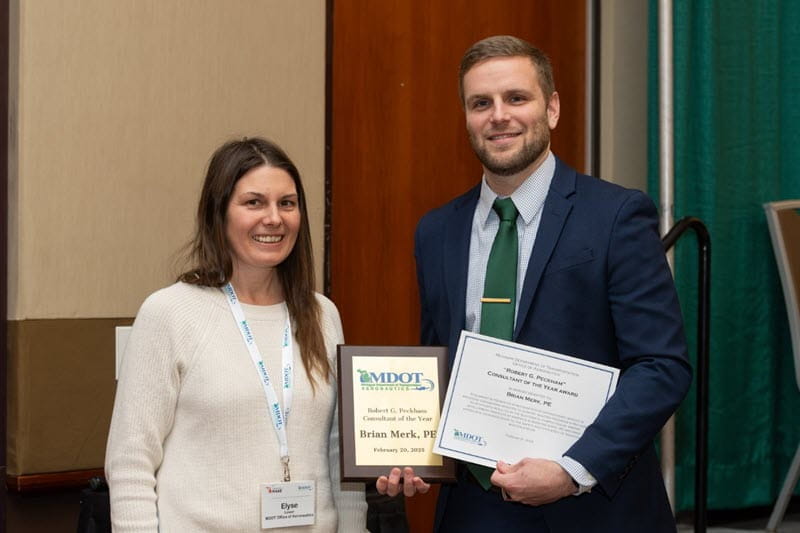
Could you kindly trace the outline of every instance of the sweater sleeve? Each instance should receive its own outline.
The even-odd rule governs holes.
[[[367,531],[366,526],[367,505],[365,494],[365,487],[363,483],[341,482],[340,473],[340,453],[338,423],[338,401],[333,414],[329,435],[329,469],[331,481],[331,488],[338,515],[338,531],[344,533]],[[323,296],[320,301],[323,310],[325,335],[328,346],[332,367],[335,373],[336,363],[336,345],[344,343],[341,321],[338,311],[333,303]]]
[[[175,324],[175,313],[169,313],[170,307],[157,293],[146,300],[136,318],[126,349],[119,378],[106,453],[105,471],[109,485],[112,523],[115,533],[156,532],[158,528],[156,485],[156,474],[163,457],[163,444],[173,424],[182,371],[181,353],[186,348],[179,335],[181,328]]]
[[[363,483],[341,482],[339,461],[340,461],[338,422],[338,405],[335,410],[331,426],[329,446],[329,464],[332,492],[338,515],[338,531],[343,533],[366,532],[366,523],[367,505],[365,495],[365,487]]]

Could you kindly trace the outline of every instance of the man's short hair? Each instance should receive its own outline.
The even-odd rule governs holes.
[[[459,95],[463,104],[465,95],[463,85],[464,75],[478,63],[491,58],[502,57],[526,57],[530,59],[537,71],[540,86],[547,101],[555,90],[552,68],[549,58],[542,51],[526,41],[516,37],[507,35],[489,37],[475,43],[467,50],[462,58],[459,71]]]

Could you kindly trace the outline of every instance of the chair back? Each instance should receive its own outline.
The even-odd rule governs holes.
[[[774,252],[780,275],[789,322],[791,338],[794,356],[794,365],[798,388],[800,388],[800,218],[800,199],[764,204]]]

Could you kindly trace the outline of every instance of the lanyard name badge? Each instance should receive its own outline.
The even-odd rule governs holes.
[[[281,341],[282,367],[282,387],[284,406],[282,410],[271,380],[232,284],[228,283],[222,289],[260,379],[266,398],[271,419],[279,442],[281,463],[283,467],[283,482],[260,484],[262,529],[315,524],[315,481],[291,482],[289,463],[289,453],[286,427],[292,403],[293,375],[293,336],[291,332],[291,323],[288,312]]]

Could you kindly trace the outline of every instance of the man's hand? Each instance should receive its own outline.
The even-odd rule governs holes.
[[[393,468],[388,476],[381,476],[377,479],[376,484],[377,491],[381,494],[385,494],[394,497],[402,492],[405,496],[410,497],[417,493],[426,494],[431,486],[418,476],[414,475],[413,467],[405,467],[401,473],[400,468]]]
[[[502,489],[505,499],[535,506],[550,503],[571,495],[576,491],[575,486],[571,477],[558,463],[550,460],[526,458],[510,466],[500,460],[497,464],[497,468],[491,477],[491,482]]]

